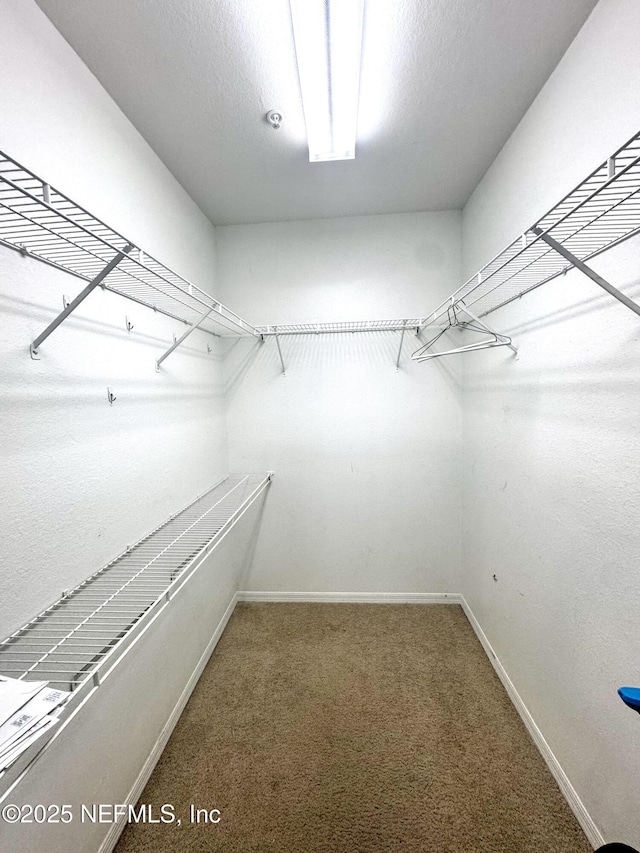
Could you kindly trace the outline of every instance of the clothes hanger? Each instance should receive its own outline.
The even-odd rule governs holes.
[[[449,355],[504,346],[508,346],[515,354],[517,350],[510,337],[497,332],[489,327],[472,313],[462,302],[455,303],[452,298],[451,304],[447,310],[447,323],[437,334],[412,354],[412,359],[421,362]],[[475,331],[481,333],[488,333],[490,338],[444,351],[430,352],[432,346],[448,331],[454,328]],[[466,314],[470,319],[466,320],[459,318],[462,313]]]

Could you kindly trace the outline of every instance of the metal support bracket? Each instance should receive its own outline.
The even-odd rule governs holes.
[[[276,330],[275,337],[277,347],[282,368],[282,375],[284,376],[286,375],[286,371],[284,362],[280,343],[279,336]],[[274,329],[276,328],[278,327],[274,327]]]
[[[174,338],[174,342],[170,348],[157,360],[155,366],[156,372],[159,372],[162,363],[176,348],[180,346],[187,337],[195,330],[201,326],[201,325],[218,306],[214,305],[213,307],[204,313],[196,323],[192,325],[177,339]]]
[[[109,274],[126,256],[133,248],[133,244],[128,244],[125,248],[118,252],[115,256],[64,309],[34,341],[30,344],[30,351],[32,359],[38,359],[38,351],[40,346],[49,336],[81,303]]]
[[[400,342],[396,362],[396,371],[399,372],[399,367],[402,350],[406,328],[406,320],[401,331]]]
[[[587,276],[602,288],[636,314],[640,316],[640,306],[612,285],[590,267],[554,239],[537,227],[533,227],[531,230],[559,254],[566,259],[577,269]]]

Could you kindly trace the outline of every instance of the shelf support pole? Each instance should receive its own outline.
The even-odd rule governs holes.
[[[286,371],[284,362],[278,334],[276,330],[275,336],[277,347],[282,368],[282,376],[286,375]]]
[[[612,285],[590,267],[574,255],[561,244],[537,227],[530,229],[559,254],[571,263],[573,266],[591,279],[602,288],[636,314],[640,316],[640,306]]]
[[[30,348],[31,357],[37,360],[39,347],[49,336],[81,303],[109,274],[127,255],[133,249],[133,245],[128,244],[121,250],[114,257],[63,310],[35,340],[31,343]]]
[[[403,343],[406,329],[406,321],[405,321],[401,330],[401,335],[399,347],[396,362],[396,371],[399,371],[399,367],[402,350]]]
[[[213,311],[217,309],[216,305],[203,314],[195,324],[189,326],[182,336],[176,340],[174,342],[171,346],[156,362],[156,367],[155,365],[156,372],[159,372],[160,366],[165,359],[178,347],[182,344],[185,339],[195,330],[201,326],[201,325]]]

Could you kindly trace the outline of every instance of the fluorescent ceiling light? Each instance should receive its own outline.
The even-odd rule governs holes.
[[[291,11],[301,92],[304,110],[310,161],[354,159],[355,151],[362,39],[364,0],[290,0]]]

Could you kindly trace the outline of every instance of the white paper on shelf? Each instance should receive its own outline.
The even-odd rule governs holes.
[[[27,728],[23,728],[20,733],[20,736],[4,747],[0,748],[0,762],[21,743],[23,739],[25,739],[40,728],[41,726],[45,724],[47,717],[44,717]]]
[[[43,718],[35,724],[11,747],[0,755],[0,771],[4,770],[10,766],[21,754],[55,725],[58,721],[58,718],[48,716]]]
[[[44,718],[36,723],[27,730],[22,732],[21,736],[10,744],[4,749],[0,750],[0,768],[3,768],[10,763],[7,759],[14,750],[18,750],[21,744],[38,731],[46,722],[47,718]]]
[[[53,710],[63,703],[70,695],[69,691],[59,690],[52,688],[44,688],[8,719],[0,728],[0,751],[4,751],[17,740],[42,718],[51,714]]]
[[[38,692],[47,686],[48,682],[44,681],[27,681],[11,678],[6,676],[0,675],[0,727],[3,724]]]

